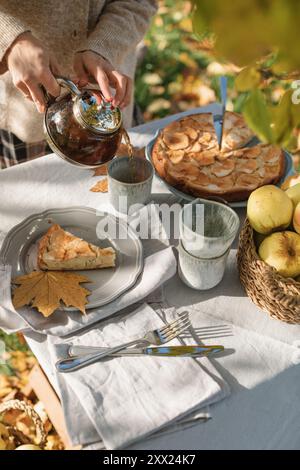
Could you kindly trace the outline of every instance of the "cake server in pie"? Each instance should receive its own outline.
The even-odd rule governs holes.
[[[222,114],[221,127],[221,131],[220,135],[218,135],[219,147],[220,151],[222,148],[223,136],[225,117],[227,98],[227,83],[228,85],[227,77],[221,75],[220,80],[221,99],[222,103]]]

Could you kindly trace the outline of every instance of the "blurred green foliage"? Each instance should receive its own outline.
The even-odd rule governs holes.
[[[256,133],[262,141],[283,146],[294,145],[294,132],[300,125],[300,105],[296,105],[292,100],[293,92],[292,87],[293,81],[300,77],[300,57],[297,45],[299,32],[300,14],[300,0],[236,0],[232,2],[224,2],[224,0],[191,0],[193,5],[192,16],[194,30],[200,41],[208,37],[212,37],[214,42],[214,55],[218,60],[232,62],[243,67],[236,81],[236,91],[249,93],[242,111],[248,124]],[[282,88],[282,93],[277,98],[276,107],[272,96],[273,86],[283,82],[287,83]]]
[[[4,341],[6,347],[6,351],[10,352],[13,351],[25,351],[28,349],[26,345],[22,342],[20,340],[18,336],[14,334],[9,335],[5,334],[0,328],[0,341]]]
[[[166,115],[180,110],[176,104],[179,95],[184,92],[184,81],[186,76],[205,69],[209,62],[207,55],[191,46],[193,36],[190,12],[190,2],[182,0],[175,1],[169,0],[159,1],[159,10],[152,22],[151,27],[145,39],[147,47],[146,55],[137,70],[135,85],[135,99],[144,113],[146,120],[162,117]]]
[[[14,351],[20,351],[24,352],[28,351],[28,347],[27,347],[26,343],[21,342],[17,334],[6,335],[0,328],[0,341],[3,341],[5,345],[5,352],[8,353]],[[3,365],[0,360],[0,376],[1,374],[8,375],[14,375],[14,369],[11,364],[11,360],[7,360]]]
[[[137,68],[135,84],[135,99],[143,113],[145,121],[163,117],[167,115],[183,111],[199,106],[203,106],[220,99],[218,77],[223,74],[228,75],[228,93],[229,97],[228,108],[235,111],[240,112],[248,93],[237,93],[234,84],[235,76],[238,71],[233,65],[217,63],[211,53],[212,45],[210,41],[200,43],[198,38],[193,31],[191,2],[187,0],[160,0],[158,12],[154,18],[145,39],[147,49],[144,58]]]
[[[284,80],[275,63],[285,64],[281,56],[263,47],[266,55],[242,69],[230,61],[237,58],[237,63],[246,63],[250,55],[262,53],[257,26],[261,20],[262,15],[268,15],[271,10],[273,23],[277,21],[282,31],[289,29],[289,23],[283,19],[291,16],[291,7],[296,1],[268,0],[239,0],[230,3],[219,0],[159,0],[159,7],[145,40],[147,48],[146,55],[137,70],[135,98],[143,113],[145,121],[151,120],[211,103],[219,100],[219,75],[228,76],[228,96],[227,109],[244,113],[249,125],[265,140],[285,146],[295,154],[295,167],[300,168],[300,143],[299,130],[295,128],[300,120],[298,108],[286,106],[290,95],[291,85],[296,76],[293,72]],[[287,55],[292,48],[291,61],[298,60],[294,53],[297,48],[293,41],[286,48],[286,38],[280,36]],[[268,41],[271,29],[275,35],[276,28],[269,24],[262,37]],[[291,36],[294,35],[295,23],[293,19]],[[197,6],[196,15],[192,8],[193,4]],[[223,32],[220,39],[218,35],[219,30]],[[297,15],[300,11],[297,5],[296,11]],[[279,11],[285,13],[281,18]],[[262,119],[257,119],[258,114]],[[241,55],[242,61],[238,60]]]

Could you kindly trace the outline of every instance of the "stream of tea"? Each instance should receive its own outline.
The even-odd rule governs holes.
[[[143,181],[143,175],[139,175],[137,171],[136,162],[134,158],[133,151],[133,147],[131,143],[130,138],[126,130],[124,128],[123,130],[123,134],[124,140],[128,150],[129,160],[129,164],[130,168],[127,182],[132,184],[137,183]]]
[[[123,131],[123,136],[125,141],[126,147],[127,145],[128,153],[130,158],[133,158],[133,147],[131,143],[130,138],[126,130],[124,128]]]

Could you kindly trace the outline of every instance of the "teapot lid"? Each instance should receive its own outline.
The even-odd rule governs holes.
[[[84,93],[76,97],[74,104],[74,114],[78,122],[84,127],[96,133],[103,134],[110,134],[115,132],[120,128],[122,121],[122,116],[119,108],[114,108],[111,103],[104,100],[102,95],[102,100],[100,104],[97,101],[96,97],[90,91],[86,90]]]

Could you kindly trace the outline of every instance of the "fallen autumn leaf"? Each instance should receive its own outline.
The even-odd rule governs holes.
[[[18,285],[13,294],[13,304],[16,309],[28,305],[37,308],[40,313],[45,317],[49,317],[55,310],[59,308],[62,302],[68,307],[72,306],[77,308],[85,315],[85,306],[88,302],[86,298],[91,292],[79,285],[83,283],[91,282],[87,277],[76,273],[71,273],[52,271],[46,272],[32,272],[26,275],[17,277],[13,280],[13,284]]]

